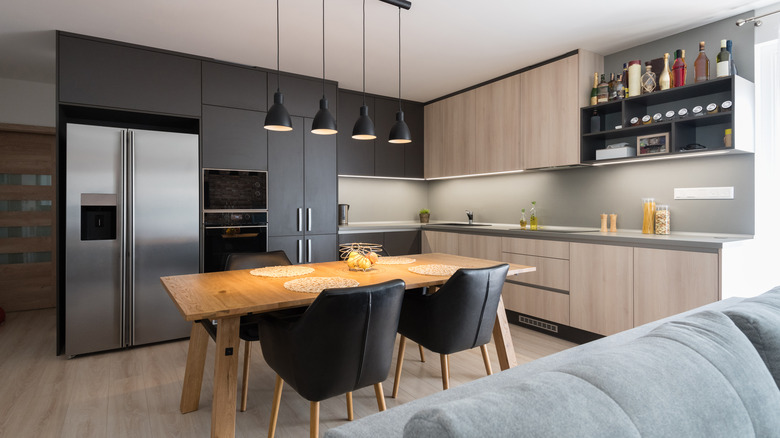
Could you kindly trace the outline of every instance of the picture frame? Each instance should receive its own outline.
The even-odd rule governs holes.
[[[637,156],[643,156],[669,153],[669,133],[660,133],[658,134],[654,134],[637,137]]]

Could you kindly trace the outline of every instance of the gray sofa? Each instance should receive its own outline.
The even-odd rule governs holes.
[[[747,299],[734,298],[718,302],[564,351],[328,430],[325,437],[560,437],[780,437],[780,291],[780,286],[760,296]]]

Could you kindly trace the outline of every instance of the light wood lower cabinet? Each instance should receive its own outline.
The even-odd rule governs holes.
[[[637,326],[720,300],[719,279],[719,256],[715,253],[707,253],[639,248],[634,248],[633,254],[634,276],[633,288],[634,292],[634,325]]]
[[[571,243],[570,250],[571,275],[570,280],[570,326],[602,335],[610,335],[634,327],[633,247],[576,243]]]
[[[446,232],[424,230],[422,233],[422,253],[442,253],[458,255],[458,234]]]
[[[554,292],[506,282],[504,286],[502,295],[504,300],[505,308],[516,312],[536,317],[561,324],[569,325],[570,321],[569,294]]]
[[[462,256],[494,260],[498,263],[502,260],[501,253],[501,237],[493,236],[488,236],[468,234],[457,234],[458,243],[457,248],[457,254]]]
[[[569,260],[533,256],[517,254],[503,253],[503,261],[523,265],[536,267],[536,271],[522,274],[512,279],[520,282],[540,286],[566,291],[570,290],[570,264]]]

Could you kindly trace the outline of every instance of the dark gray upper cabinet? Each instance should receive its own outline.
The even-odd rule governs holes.
[[[261,70],[245,67],[235,66],[214,62],[202,61],[202,102],[206,104],[222,106],[259,111],[267,111],[267,73]]]
[[[279,87],[284,97],[284,105],[291,116],[300,116],[313,119],[319,109],[319,101],[323,95],[323,84],[321,80],[282,73],[279,76]],[[337,113],[337,97],[338,89],[334,82],[326,82],[325,91],[329,104],[329,108],[334,117]],[[267,83],[267,107],[270,108],[273,104],[274,95],[277,89],[277,72],[269,72]],[[305,129],[311,131],[311,120],[306,122]],[[294,125],[294,129],[298,129],[298,126]]]
[[[337,232],[337,178],[336,135],[319,135],[313,134],[306,129],[304,143],[304,168],[306,220],[306,234],[324,234]],[[307,124],[312,124],[312,119],[304,119]]]
[[[404,145],[405,149],[404,156],[404,176],[408,178],[424,178],[424,105],[416,102],[405,102],[403,107],[405,115],[405,120],[410,130],[412,138],[412,142]]]
[[[203,105],[202,114],[202,166],[209,168],[247,170],[268,170],[267,132],[263,127],[266,112],[253,111],[215,106]]]
[[[132,47],[72,36],[58,34],[58,98],[60,102],[81,104],[200,117],[201,103],[201,81],[200,60],[149,49]]]
[[[304,224],[304,131],[300,128],[287,132],[268,131],[268,159],[269,163],[268,180],[268,228],[269,236],[303,235]],[[293,126],[301,126],[303,119],[299,117],[292,117]]]
[[[399,104],[397,100],[386,99],[378,97],[374,99],[375,105],[375,117],[374,121],[377,137],[374,148],[374,176],[399,177],[404,177],[405,171],[404,172],[405,161],[404,157],[405,149],[405,144],[394,144],[389,142],[389,134],[396,120],[396,114],[399,108]]]
[[[338,124],[339,128],[338,137],[338,175],[374,175],[374,140],[352,140],[352,130],[359,116],[359,112],[363,102],[363,97],[361,93],[339,90],[338,97],[339,101],[338,110]],[[375,117],[374,98],[366,95],[366,101],[369,111],[369,117],[376,122]]]

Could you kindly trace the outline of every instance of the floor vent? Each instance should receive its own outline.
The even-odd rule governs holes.
[[[558,325],[548,323],[531,318],[522,315],[518,317],[518,321],[522,324],[530,325],[539,328],[546,330],[551,332],[558,333]]]

